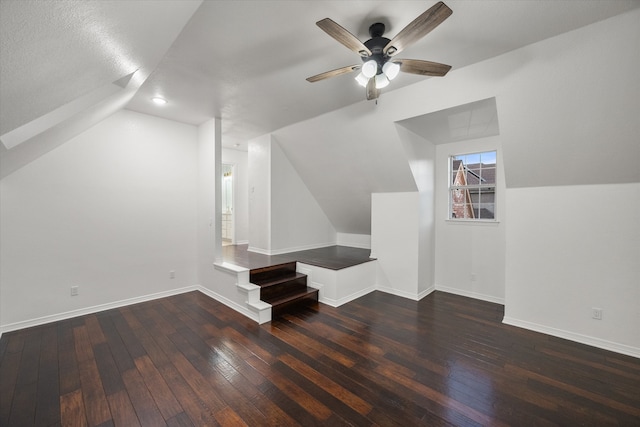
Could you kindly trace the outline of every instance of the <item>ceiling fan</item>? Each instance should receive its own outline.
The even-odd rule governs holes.
[[[411,59],[396,59],[394,56],[433,30],[452,14],[452,10],[440,1],[419,16],[402,30],[391,40],[383,36],[385,29],[385,25],[381,23],[375,23],[370,26],[369,31],[371,39],[363,43],[356,37],[344,28],[329,18],[318,21],[316,25],[340,43],[361,56],[363,64],[352,65],[329,71],[307,78],[308,82],[315,82],[340,75],[360,70],[355,80],[366,89],[366,99],[370,100],[378,98],[381,89],[397,76],[400,71],[408,73],[429,76],[445,76],[452,66],[434,62]]]

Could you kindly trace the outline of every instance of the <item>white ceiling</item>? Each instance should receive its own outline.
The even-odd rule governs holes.
[[[458,141],[482,138],[492,136],[499,135],[498,116],[495,97],[465,104],[396,122],[434,144],[444,144]]]
[[[134,95],[125,108],[196,125],[214,116],[222,119],[224,145],[245,147],[249,139],[363,100],[364,92],[349,75],[309,84],[304,78],[332,69],[359,63],[359,57],[332,39],[314,24],[328,16],[365,41],[369,24],[379,21],[385,23],[390,38],[421,13],[433,5],[434,1],[219,1],[165,0],[130,1],[0,0],[0,135],[29,124],[134,72]],[[456,69],[609,17],[640,6],[637,0],[471,1],[447,0],[454,14],[431,33],[400,54],[406,58],[425,59],[452,65]],[[401,74],[387,90],[392,90],[419,81],[425,77]],[[158,108],[149,99],[156,95],[167,97],[169,104]],[[92,125],[79,111],[77,119]],[[72,127],[76,133],[82,126],[76,123]],[[6,155],[7,149],[0,145],[0,154]],[[65,123],[75,121],[72,117],[64,117]]]

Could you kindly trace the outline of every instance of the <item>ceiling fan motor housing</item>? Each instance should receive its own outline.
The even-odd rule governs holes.
[[[369,32],[371,39],[363,43],[372,53],[372,55],[367,57],[362,57],[362,61],[366,62],[373,59],[377,62],[378,68],[376,74],[381,74],[383,65],[389,60],[390,56],[383,53],[384,48],[391,40],[382,36],[385,30],[385,25],[382,23],[374,23],[369,28]]]

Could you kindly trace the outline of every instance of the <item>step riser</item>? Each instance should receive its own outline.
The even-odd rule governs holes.
[[[268,282],[273,280],[279,277],[289,275],[294,275],[296,272],[296,262],[291,262],[291,263],[251,270],[250,275],[250,282],[255,284],[259,284],[263,282]]]
[[[250,275],[250,283],[260,286],[260,300],[271,304],[272,319],[281,315],[295,310],[297,306],[318,303],[318,290],[307,286],[307,276],[296,272],[296,263],[293,262],[284,264],[251,270]]]
[[[306,277],[303,277],[275,285],[270,286],[261,288],[260,295],[262,300],[264,300],[281,294],[290,293],[296,291],[305,291],[307,287],[307,282]]]
[[[314,294],[308,295],[285,303],[272,306],[272,318],[278,317],[288,313],[292,311],[298,307],[310,305],[318,303],[318,294],[317,289]]]

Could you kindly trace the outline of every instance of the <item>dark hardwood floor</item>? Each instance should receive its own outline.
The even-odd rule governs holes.
[[[376,291],[336,309],[322,304],[261,326],[197,291],[5,334],[0,339],[0,426],[138,426],[235,426],[344,425],[367,426],[445,426],[452,425],[569,426],[640,425],[640,360],[501,324],[503,306],[435,291],[418,303]]]

